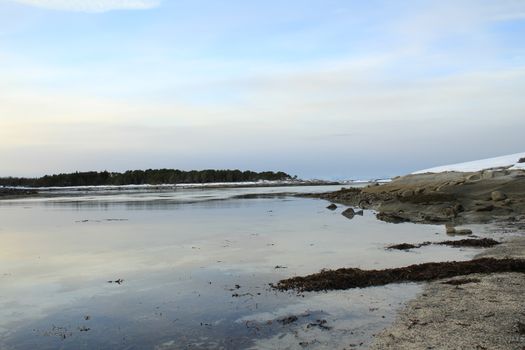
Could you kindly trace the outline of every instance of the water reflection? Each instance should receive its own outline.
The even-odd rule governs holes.
[[[385,251],[383,246],[398,242],[417,242],[442,239],[439,227],[413,224],[392,225],[377,221],[371,212],[350,221],[340,214],[342,207],[334,212],[326,210],[324,201],[294,198],[227,199],[239,194],[237,189],[222,193],[222,200],[185,203],[169,200],[112,201],[95,196],[88,200],[35,200],[0,202],[0,349],[73,349],[286,348],[344,348],[352,344],[365,346],[372,335],[390,322],[397,307],[420,289],[417,285],[396,285],[339,292],[297,294],[274,292],[267,284],[289,276],[316,272],[321,269],[345,266],[382,268],[426,261],[468,259],[475,251],[431,246],[413,252]],[[213,189],[209,194],[200,191],[198,196],[216,196]],[[107,283],[122,279],[123,283]]]

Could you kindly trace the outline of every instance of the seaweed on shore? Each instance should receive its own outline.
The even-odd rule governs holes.
[[[402,250],[407,250],[411,249],[420,248],[420,247],[432,244],[431,242],[423,242],[425,243],[416,244],[404,243],[392,245],[391,245],[385,248],[389,249]]]
[[[356,268],[343,268],[335,270],[323,270],[318,273],[302,277],[295,277],[279,281],[273,288],[281,291],[296,290],[301,292],[310,291],[342,290],[346,289],[385,285],[390,283],[417,282],[428,281],[477,273],[517,272],[525,273],[525,259],[506,259],[483,258],[469,261],[428,263],[412,265],[405,267],[380,270],[363,270]]]
[[[418,244],[414,244],[404,243],[388,246],[387,249],[405,250],[417,248],[434,244],[439,245],[445,245],[455,247],[474,247],[485,248],[492,247],[501,243],[493,239],[489,238],[484,238],[480,239],[471,239],[451,240],[439,242],[425,242]]]
[[[435,244],[442,245],[446,245],[454,247],[492,247],[501,243],[491,238],[484,238],[482,239],[469,239],[453,240],[434,243]]]

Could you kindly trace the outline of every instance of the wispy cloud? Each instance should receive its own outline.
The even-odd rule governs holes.
[[[525,45],[523,39],[524,0],[483,0],[410,2],[415,6],[388,5],[371,7],[353,6],[345,0],[333,1],[349,8],[337,16],[328,13],[322,0],[308,2],[319,7],[319,11],[276,6],[278,0],[241,6],[230,4],[217,5],[212,0],[174,5],[160,0],[7,0],[14,2],[62,10],[97,12],[119,9],[143,9],[165,4],[163,10],[132,17],[132,21],[121,12],[102,21],[71,21],[69,13],[36,14],[21,6],[5,6],[6,11],[0,10],[0,138],[0,175],[32,175],[60,171],[160,167],[205,168],[212,167],[273,168],[308,177],[356,176],[360,177],[392,175],[421,168],[521,151],[523,146],[521,130],[525,129]],[[272,12],[278,7],[284,18]]]
[[[65,11],[85,12],[96,13],[105,12],[113,10],[140,10],[153,8],[159,6],[161,0],[10,0],[12,1],[27,5],[56,10]]]

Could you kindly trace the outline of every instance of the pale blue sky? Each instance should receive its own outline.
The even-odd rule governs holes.
[[[431,166],[525,151],[525,1],[326,1],[302,1],[56,0],[0,0],[0,175],[31,175],[80,170],[116,170],[169,167],[185,169],[226,168],[281,170],[307,178],[356,178],[392,176]]]

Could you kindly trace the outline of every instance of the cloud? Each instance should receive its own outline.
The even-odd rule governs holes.
[[[140,10],[153,8],[159,6],[161,0],[12,0],[12,1],[27,5],[56,10],[65,11],[83,12],[96,13],[105,12],[113,10]]]

